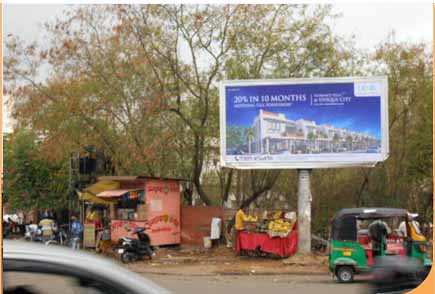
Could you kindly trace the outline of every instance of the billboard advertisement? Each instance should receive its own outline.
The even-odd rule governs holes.
[[[300,79],[282,80],[240,80],[222,81],[220,87],[220,107],[221,165],[226,167],[248,169],[319,168],[362,166],[372,166],[388,157],[388,117],[387,76],[377,77]]]

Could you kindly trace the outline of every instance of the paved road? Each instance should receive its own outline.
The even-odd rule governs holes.
[[[276,294],[283,293],[290,294],[294,293],[311,294],[327,293],[342,294],[368,294],[367,286],[361,280],[351,284],[339,284],[331,279],[329,275],[302,276],[290,275],[269,275],[265,276],[257,275],[239,276],[235,275],[205,276],[182,276],[155,274],[147,274],[146,277],[156,282],[175,293],[185,294],[189,293],[205,293],[209,294],[218,293],[231,294],[229,293],[270,294]]]

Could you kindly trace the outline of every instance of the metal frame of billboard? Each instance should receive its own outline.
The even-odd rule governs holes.
[[[387,76],[375,76],[373,77],[348,77],[326,78],[276,79],[250,80],[225,80],[220,82],[220,162],[222,167],[236,168],[241,169],[300,169],[353,167],[357,166],[364,167],[373,167],[379,162],[386,160],[389,155],[388,105],[388,81]],[[344,155],[338,154],[302,154],[298,154],[294,160],[282,162],[248,162],[228,163],[226,159],[226,91],[226,87],[243,86],[257,86],[278,85],[283,86],[287,85],[310,84],[358,83],[361,82],[373,82],[380,83],[381,87],[380,99],[381,123],[381,151],[377,156],[372,154],[370,160],[365,160],[361,154],[356,154],[347,160]]]

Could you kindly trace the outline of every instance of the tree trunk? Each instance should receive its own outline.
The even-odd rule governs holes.
[[[247,207],[259,197],[271,189],[277,180],[279,176],[280,172],[278,170],[278,172],[274,174],[273,173],[271,178],[267,180],[267,178],[265,184],[256,191],[253,192],[251,196],[246,199],[243,200],[241,206],[240,204],[239,209],[246,207]],[[234,226],[235,220],[235,216],[233,216],[233,217],[228,223],[227,228],[227,232],[230,232],[232,227]]]
[[[241,179],[241,170],[237,170],[236,173],[237,173],[236,180],[236,196],[235,194],[236,200],[236,204],[239,205],[241,197],[241,184],[242,186]]]
[[[212,204],[210,199],[208,197],[205,192],[202,188],[202,186],[200,182],[200,177],[198,176],[197,175],[194,179],[194,184],[197,191],[202,201],[203,201],[206,206],[210,206]]]
[[[367,186],[369,182],[369,177],[371,173],[372,170],[370,169],[364,176],[363,182],[362,182],[358,191],[356,195],[356,201],[357,207],[361,207],[363,204],[362,199],[362,195]]]
[[[195,142],[195,150],[193,160],[194,167],[193,178],[193,182],[196,189],[199,195],[201,200],[208,206],[212,205],[211,204],[211,201],[203,189],[201,183],[201,179],[202,168],[204,156],[202,152],[203,152],[204,148],[203,144],[204,144],[204,137],[197,134],[194,136]]]
[[[183,194],[184,198],[189,206],[192,206],[193,204],[193,192],[191,188],[190,187],[186,187],[184,190]]]
[[[223,202],[226,202],[228,199],[231,187],[233,175],[233,169],[230,169],[227,178],[226,176],[226,181],[223,196]]]

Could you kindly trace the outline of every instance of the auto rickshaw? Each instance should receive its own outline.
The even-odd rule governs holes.
[[[428,273],[432,265],[432,261],[426,257],[426,252],[428,244],[426,239],[421,233],[415,219],[416,215],[410,214],[406,209],[386,208],[350,208],[340,210],[331,221],[330,234],[329,259],[329,267],[332,274],[341,283],[348,283],[353,281],[355,274],[368,273],[373,269],[377,261],[386,256],[389,258],[406,258],[420,265],[421,272],[415,274],[424,275]],[[392,232],[384,221],[402,221],[403,226],[402,230],[404,234],[400,234],[400,231]],[[368,230],[359,230],[360,223],[368,223],[371,222]]]

